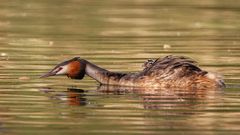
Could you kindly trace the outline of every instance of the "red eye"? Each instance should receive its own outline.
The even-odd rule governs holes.
[[[62,70],[64,68],[60,67],[59,67],[58,71]]]
[[[54,72],[57,73],[64,68],[60,67]]]

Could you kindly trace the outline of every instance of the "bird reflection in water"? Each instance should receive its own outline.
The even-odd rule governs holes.
[[[102,96],[111,95],[122,95],[127,97],[120,98],[127,101],[132,100],[136,100],[137,105],[133,107],[154,110],[158,110],[185,109],[183,110],[190,109],[194,109],[194,107],[200,107],[197,105],[202,105],[211,101],[219,100],[223,92],[221,89],[211,89],[213,90],[205,89],[190,89],[186,90],[176,89],[160,89],[144,88],[128,87],[118,86],[104,85],[100,85],[96,91],[91,91],[92,93],[94,92],[98,97]],[[67,88],[67,91],[60,94],[52,94],[51,98],[55,99],[59,99],[65,103],[69,105],[82,106],[86,106],[91,104],[92,99],[88,99],[90,91],[76,88]],[[50,93],[56,93],[50,89],[45,89],[45,92]],[[120,106],[124,107],[126,103],[118,104],[118,108]],[[96,100],[94,99],[95,104],[103,104]],[[129,100],[129,94],[133,98]],[[109,96],[106,98],[115,98],[110,96]],[[104,106],[108,106],[105,101]],[[112,100],[115,102],[117,100]]]
[[[58,92],[50,88],[42,88],[41,91],[47,94],[51,94],[50,97],[52,99],[63,101],[63,102],[69,104],[67,105],[78,106],[84,106],[88,104],[88,101],[86,97],[85,97],[87,92],[89,91],[85,90],[84,90],[76,88],[67,88],[67,91],[61,92],[63,93],[58,93]]]
[[[144,109],[150,109],[157,110],[162,109],[160,110],[169,109],[188,109],[193,107],[198,104],[205,103],[211,100],[218,100],[221,95],[223,91],[222,89],[210,89],[212,90],[206,89],[200,89],[202,90],[196,89],[187,89],[189,90],[183,89],[185,90],[179,89],[159,89],[143,88],[125,87],[113,86],[105,85],[101,85],[98,89],[99,92],[109,94],[114,94],[119,95],[133,93],[136,98],[136,94],[139,97],[140,101],[138,101],[142,103]]]

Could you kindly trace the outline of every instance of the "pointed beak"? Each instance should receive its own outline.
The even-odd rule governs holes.
[[[51,71],[39,77],[41,78],[45,78],[50,76],[54,76],[57,75],[53,72]]]

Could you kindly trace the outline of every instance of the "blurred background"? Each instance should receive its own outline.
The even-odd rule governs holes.
[[[71,134],[184,134],[202,134],[235,134],[239,133],[240,99],[239,101],[240,89],[240,0],[203,0],[199,1],[185,0],[100,0],[0,0],[0,134]],[[45,79],[39,79],[39,76],[46,72],[58,63],[76,56],[86,59],[100,66],[113,71],[133,72],[142,70],[141,64],[148,59],[163,57],[167,55],[181,55],[190,57],[199,62],[200,67],[206,70],[223,74],[227,85],[226,89],[218,91],[193,91],[189,92],[183,91],[157,90],[140,90],[116,88],[102,88],[97,82],[88,77],[80,81],[71,80],[66,77],[56,77]],[[101,92],[107,89],[113,92]]]

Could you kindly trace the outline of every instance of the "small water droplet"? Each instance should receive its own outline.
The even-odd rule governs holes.
[[[168,49],[171,48],[171,45],[167,44],[164,44],[163,47],[164,49]]]
[[[49,41],[49,45],[53,45],[55,43],[53,41]]]
[[[2,53],[0,54],[2,57],[7,56],[7,53]]]
[[[21,80],[29,80],[30,78],[26,76],[22,76],[17,79]]]

